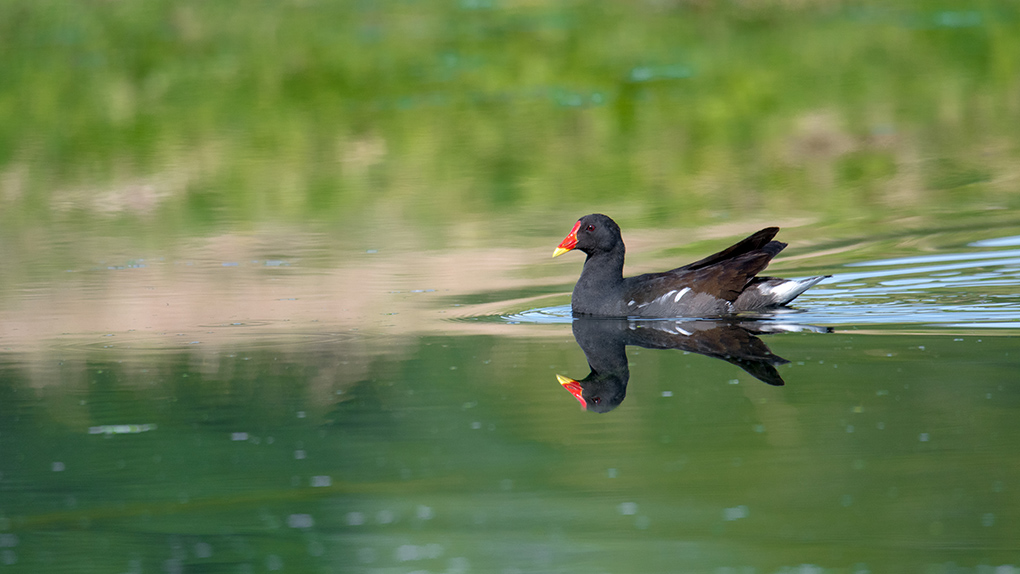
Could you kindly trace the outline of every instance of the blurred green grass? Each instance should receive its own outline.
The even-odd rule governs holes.
[[[42,224],[83,221],[146,221],[157,230],[184,233],[249,222],[354,222],[375,209],[418,221],[444,221],[451,217],[620,204],[646,222],[699,222],[764,213],[810,213],[832,221],[884,218],[892,211],[1017,209],[1020,104],[1020,6],[1012,2],[615,2],[596,5],[572,2],[472,0],[438,1],[209,3],[193,1],[67,2],[12,0],[0,4],[0,223],[14,233]]]

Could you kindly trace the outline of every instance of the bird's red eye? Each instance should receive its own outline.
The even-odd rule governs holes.
[[[596,405],[599,405],[601,402],[601,397],[597,396],[591,398],[592,402]]]
[[[590,224],[586,227],[586,231],[591,232],[595,230],[595,226]]]

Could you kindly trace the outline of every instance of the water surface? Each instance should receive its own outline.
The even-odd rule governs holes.
[[[628,376],[625,400],[603,414],[583,410],[555,376],[583,379],[590,370],[584,351],[574,339],[567,297],[581,258],[548,260],[548,245],[494,248],[488,254],[462,249],[322,248],[320,235],[229,235],[120,259],[114,252],[8,286],[3,300],[0,419],[0,559],[7,570],[31,572],[184,572],[197,571],[462,572],[985,571],[1017,567],[1020,511],[1015,445],[1020,440],[1017,335],[1020,316],[1020,260],[1010,236],[977,229],[948,238],[941,232],[792,247],[771,268],[785,276],[834,275],[799,299],[792,312],[740,319],[774,355],[783,386],[768,385],[737,363],[691,348],[624,347]],[[724,238],[675,253],[669,231],[634,256],[633,271],[691,260]],[[663,321],[658,334],[681,339],[701,325]]]

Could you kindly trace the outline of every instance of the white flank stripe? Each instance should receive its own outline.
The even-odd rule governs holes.
[[[680,290],[677,294],[674,299],[674,302],[679,302],[682,297],[692,289],[689,287],[685,287],[684,289]]]
[[[660,304],[665,304],[668,300],[677,290],[672,290],[665,293],[654,300],[653,303]]]

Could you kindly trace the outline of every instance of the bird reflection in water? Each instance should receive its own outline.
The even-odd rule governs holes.
[[[724,360],[738,366],[756,378],[770,385],[781,386],[785,383],[775,367],[790,362],[773,353],[757,335],[780,331],[800,331],[829,332],[828,328],[752,321],[692,320],[639,320],[592,318],[574,318],[573,331],[575,339],[587,358],[591,373],[580,381],[557,374],[560,384],[582,403],[586,410],[601,413],[613,410],[624,400],[630,375],[626,350],[627,344],[652,349],[678,349]]]

